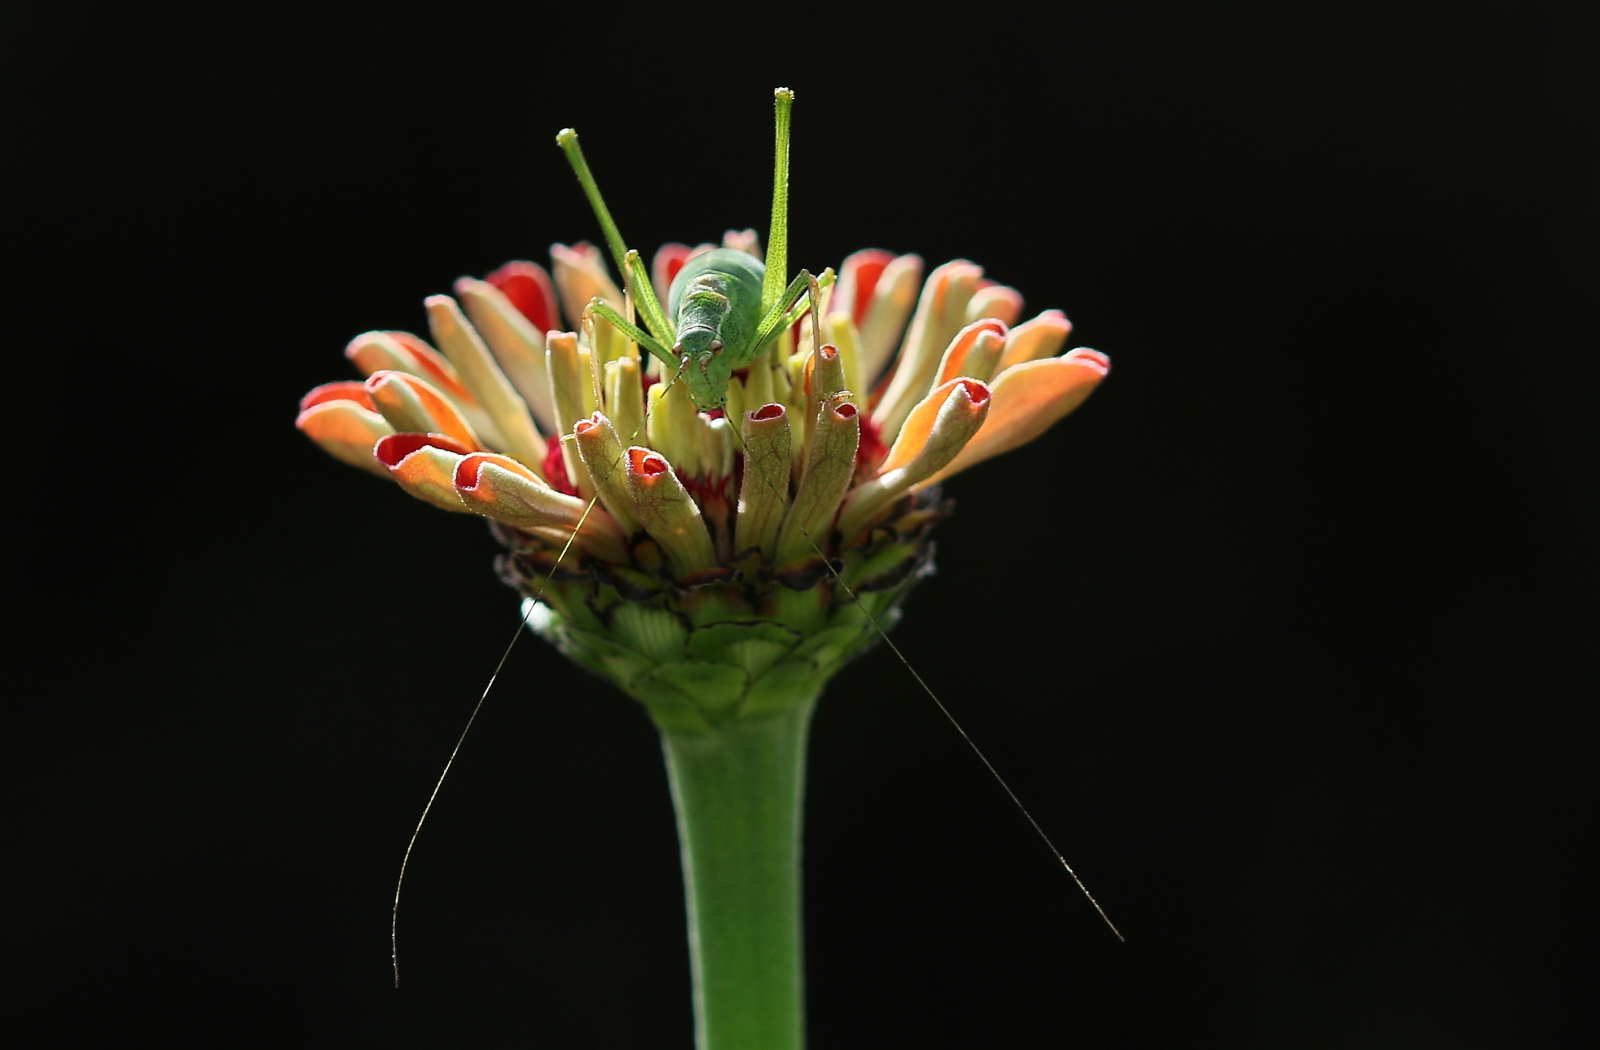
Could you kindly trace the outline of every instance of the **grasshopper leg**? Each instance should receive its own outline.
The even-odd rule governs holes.
[[[815,282],[808,271],[802,270],[794,279],[782,295],[758,325],[751,345],[758,351],[780,330],[787,317],[788,309],[795,304],[801,296],[807,294],[809,287]]]
[[[627,320],[620,312],[600,298],[597,297],[590,302],[589,309],[596,315],[604,319],[633,341],[659,359],[668,369],[676,371],[680,365],[678,357],[660,343],[651,335]]]

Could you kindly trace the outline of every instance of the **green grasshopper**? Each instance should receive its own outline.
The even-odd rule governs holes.
[[[749,365],[767,351],[777,335],[795,321],[807,306],[798,304],[802,296],[817,305],[821,288],[832,283],[832,271],[824,271],[820,281],[803,269],[785,288],[790,110],[794,92],[782,87],[775,91],[775,155],[773,197],[765,263],[738,249],[718,248],[689,259],[672,282],[665,311],[658,301],[638,251],[627,249],[586,163],[574,129],[565,129],[556,136],[597,217],[630,297],[648,331],[641,329],[605,301],[594,299],[589,308],[684,379],[692,401],[702,412],[724,407],[732,373]]]

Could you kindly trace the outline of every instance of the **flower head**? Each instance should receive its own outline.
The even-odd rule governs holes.
[[[845,259],[817,326],[824,343],[816,349],[809,311],[729,383],[724,411],[696,411],[685,386],[587,306],[594,297],[623,302],[592,246],[553,247],[554,279],[535,262],[515,262],[425,301],[432,343],[406,332],[370,332],[352,339],[345,354],[368,379],[319,386],[303,399],[297,425],[333,456],[396,481],[406,492],[444,509],[486,516],[507,548],[501,575],[540,606],[531,622],[570,656],[609,677],[661,715],[691,722],[759,712],[772,695],[789,698],[796,676],[823,683],[843,659],[868,643],[930,560],[929,529],[948,509],[934,497],[939,480],[1033,439],[1083,401],[1109,369],[1106,356],[1085,348],[1060,352],[1072,328],[1061,311],[1049,310],[1019,324],[1021,296],[963,260],[937,267],[923,279],[920,258],[867,249]],[[667,285],[686,261],[711,246],[666,245],[655,255],[654,282]],[[724,241],[754,250],[750,236],[730,232]],[[565,315],[576,331],[554,327]]]

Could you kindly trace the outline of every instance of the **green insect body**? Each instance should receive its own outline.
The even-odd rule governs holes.
[[[724,406],[731,376],[765,353],[786,325],[793,322],[800,298],[811,302],[834,278],[830,270],[817,279],[803,270],[785,287],[789,116],[794,94],[783,88],[775,93],[776,140],[773,202],[765,262],[746,252],[724,248],[711,250],[688,260],[672,282],[665,311],[657,299],[638,252],[627,249],[600,195],[572,129],[563,130],[557,138],[589,200],[644,327],[637,326],[608,303],[596,298],[589,308],[659,360],[684,381],[694,405],[703,412]]]
[[[761,295],[765,265],[743,250],[721,248],[709,251],[688,261],[673,281],[668,297],[668,312],[675,324],[675,342],[671,349],[683,368],[683,376],[696,406],[704,408],[722,404],[732,372],[745,367],[765,349],[754,343],[761,318]]]

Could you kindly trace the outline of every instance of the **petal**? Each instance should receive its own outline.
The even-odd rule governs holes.
[[[881,477],[927,455],[937,442],[934,438],[939,426],[953,426],[942,419],[956,394],[962,394],[962,405],[970,405],[970,411],[987,413],[992,393],[987,385],[973,379],[956,378],[940,384],[906,417],[906,422],[878,473]],[[970,435],[961,439],[964,444]]]
[[[556,293],[551,278],[545,269],[532,261],[510,261],[486,276],[483,281],[495,288],[538,334],[559,327]]]
[[[424,300],[432,333],[441,350],[460,375],[464,384],[486,411],[493,423],[493,431],[481,434],[484,439],[494,443],[525,463],[539,463],[544,453],[544,445],[528,409],[454,300],[447,296],[435,295]]]
[[[374,457],[374,444],[393,433],[393,429],[382,416],[352,399],[335,398],[305,403],[296,420],[296,426],[331,455],[343,462],[365,469],[381,476],[388,476],[388,472]],[[306,397],[307,401],[327,387],[319,387]]]
[[[724,232],[721,247],[744,252],[759,260],[763,258],[763,254],[758,233],[753,229],[748,228],[743,230],[728,230]]]
[[[1012,328],[995,375],[1017,364],[1056,356],[1070,334],[1072,327],[1071,323],[1061,311],[1052,309]]]
[[[982,404],[987,412],[991,392],[984,383],[964,378],[954,378],[942,384],[932,392],[912,411],[879,471],[880,475],[899,469],[924,452],[945,405],[959,387],[965,387],[967,400],[974,404]]]
[[[371,374],[363,386],[365,393],[374,407],[396,432],[437,433],[447,435],[464,447],[473,450],[483,447],[472,428],[454,406],[438,391],[420,378],[402,372],[385,370]]]
[[[546,328],[538,328],[493,284],[464,277],[457,280],[454,290],[473,325],[516,390],[525,401],[538,426],[545,430],[555,429],[545,357]]]
[[[687,245],[671,242],[661,246],[654,256],[651,267],[651,283],[659,303],[665,308],[667,304],[668,294],[672,282],[689,258],[692,250]]]
[[[929,274],[898,358],[893,376],[874,411],[874,416],[886,436],[896,436],[908,413],[928,394],[942,354],[966,322],[966,311],[982,274],[982,268],[966,260],[956,260],[939,266]]]
[[[624,447],[614,425],[605,415],[597,411],[587,419],[578,421],[573,429],[573,443],[602,503],[611,514],[621,532],[630,535],[638,531],[639,524],[634,512],[632,498],[628,491],[623,461]]]
[[[715,553],[707,526],[699,509],[666,459],[652,449],[630,446],[625,455],[628,487],[640,522],[666,555],[674,575],[680,578],[715,565]]]
[[[453,481],[455,467],[469,451],[444,434],[395,433],[378,441],[373,450],[374,457],[407,492],[442,509],[464,513],[470,510],[456,493]]]
[[[474,407],[475,401],[462,384],[454,368],[433,348],[411,333],[392,331],[372,331],[355,337],[346,347],[345,355],[365,376],[381,370],[401,371],[423,378],[462,407]]]
[[[872,299],[873,292],[884,270],[895,257],[893,253],[879,249],[865,249],[853,253],[844,260],[840,267],[835,302],[837,308],[848,311],[853,322],[859,326],[862,322]]]
[[[853,478],[861,427],[861,413],[851,402],[833,403],[825,400],[818,408],[811,436],[806,467],[779,532],[773,557],[775,564],[781,566],[822,550],[827,543],[841,502]]]
[[[791,430],[785,406],[769,402],[760,408],[742,414],[742,432],[743,468],[737,507],[735,550],[740,554],[753,548],[765,551],[772,549],[787,505],[793,459]]]
[[[515,459],[490,453],[476,453],[460,460],[454,468],[453,483],[462,503],[477,513],[519,529],[530,530],[553,527],[564,530],[561,534],[563,541],[575,529],[579,531],[579,540],[591,551],[613,561],[625,561],[627,556],[618,527],[604,510],[590,507],[586,501],[556,491]]]
[[[600,249],[586,242],[571,246],[556,244],[550,248],[555,278],[565,316],[575,324],[592,298],[600,297],[619,310],[625,309],[623,295],[609,276]]]
[[[377,411],[367,395],[363,383],[359,381],[340,381],[320,385],[302,397],[298,408],[303,412],[319,404],[339,400],[351,401],[369,411]]]
[[[960,376],[985,381],[990,378],[1007,334],[1006,324],[996,319],[983,319],[968,325],[959,332],[945,352],[934,381],[936,387]],[[986,334],[983,344],[975,358],[972,352],[979,342],[979,337]]]
[[[1021,313],[1024,299],[1017,290],[1004,285],[990,283],[979,286],[967,308],[967,318],[969,322],[987,318],[996,319],[1007,325],[1014,324]]]
[[[1059,357],[1024,363],[1007,370],[998,377],[992,389],[993,406],[986,424],[949,465],[935,475],[918,484],[919,488],[942,480],[981,461],[1028,443],[1082,403],[1109,371],[1109,357],[1089,348],[1077,348]]]
[[[923,260],[917,255],[903,255],[888,261],[876,279],[871,292],[856,323],[860,331],[860,373],[864,384],[873,384],[886,368],[897,346],[907,321],[917,300],[917,289],[922,277]],[[842,288],[834,301],[842,305],[851,302]]]
[[[839,531],[847,542],[866,529],[901,496],[945,468],[983,428],[993,398],[985,383],[969,379],[956,379],[939,387],[913,411],[890,458],[899,462],[849,492],[839,516]]]

